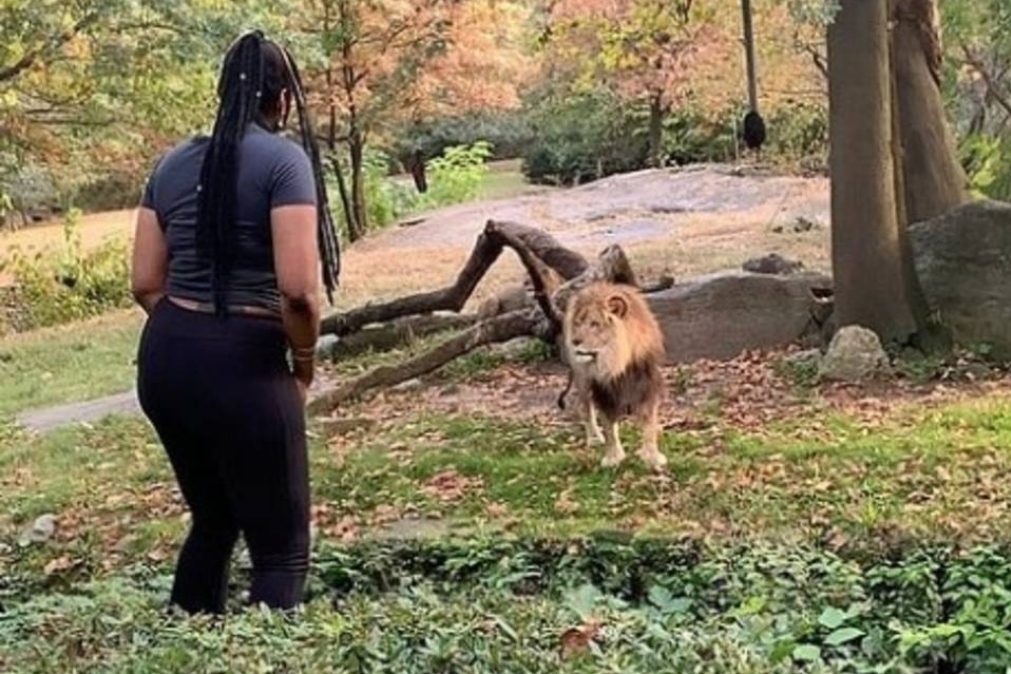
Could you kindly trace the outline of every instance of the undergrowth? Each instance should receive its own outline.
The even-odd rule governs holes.
[[[871,558],[809,546],[737,543],[717,549],[661,540],[619,541],[607,537],[575,540],[484,540],[378,544],[319,550],[307,605],[294,616],[235,607],[227,620],[182,617],[165,610],[169,579],[164,570],[141,567],[64,591],[7,600],[0,612],[0,667],[9,672],[387,672],[401,674],[440,672],[748,672],[1004,672],[1011,655],[1011,560],[1003,549],[913,548]]]

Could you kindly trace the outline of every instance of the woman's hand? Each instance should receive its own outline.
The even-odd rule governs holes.
[[[308,390],[311,386],[314,378],[314,357],[311,355],[305,355],[295,351],[293,358],[293,374],[302,400],[303,406],[307,401]]]

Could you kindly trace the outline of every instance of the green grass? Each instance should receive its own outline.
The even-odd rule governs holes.
[[[116,312],[100,318],[61,327],[11,335],[0,338],[0,419],[27,409],[91,399],[127,390],[133,385],[135,374],[134,362],[142,319],[140,312]]]
[[[924,412],[909,410],[892,414],[871,429],[844,415],[827,416],[816,430],[803,420],[750,433],[713,430],[665,433],[661,444],[671,463],[667,476],[652,475],[635,457],[636,433],[630,429],[624,437],[630,458],[619,470],[602,470],[598,464],[602,450],[585,451],[577,428],[547,428],[489,418],[424,414],[411,421],[332,440],[313,434],[311,455],[314,502],[322,507],[317,523],[324,541],[337,524],[351,520],[366,536],[381,532],[386,522],[419,517],[439,520],[457,532],[506,532],[517,535],[566,536],[606,530],[719,540],[746,538],[824,540],[869,547],[903,540],[975,542],[1010,541],[1011,513],[1003,505],[1011,499],[1011,400],[992,396]],[[58,557],[70,554],[89,570],[105,559],[115,566],[129,564],[132,552],[158,544],[167,558],[183,513],[165,457],[150,429],[142,419],[109,419],[95,425],[70,428],[38,437],[9,428],[0,439],[0,529],[11,544],[21,528],[43,513],[56,513],[67,536],[17,562],[36,570]]]
[[[1011,398],[996,393],[928,409],[900,407],[876,420],[834,412],[809,415],[746,432],[719,424],[701,431],[664,433],[663,448],[672,463],[668,476],[653,476],[634,460],[614,472],[599,469],[600,452],[581,448],[578,429],[429,413],[354,435],[329,439],[312,434],[311,460],[317,533],[309,604],[295,619],[254,611],[240,612],[223,624],[164,613],[171,563],[187,522],[164,454],[144,420],[115,418],[38,437],[0,425],[0,671],[205,672],[217,671],[534,672],[663,671],[686,672],[855,672],[1002,671],[1011,650],[1011,560],[1004,550],[975,546],[1011,544]],[[337,525],[353,520],[366,541],[383,532],[387,522],[420,517],[445,522],[453,537],[410,543],[366,543],[350,548],[336,544]],[[17,533],[43,512],[57,515],[57,534],[46,544],[19,546]],[[560,645],[571,629],[589,630],[594,645],[566,651]],[[248,579],[248,561],[238,563],[232,592],[235,612]],[[637,433],[628,430],[625,444],[633,451]]]

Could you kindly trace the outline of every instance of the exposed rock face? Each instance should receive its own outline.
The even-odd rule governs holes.
[[[962,206],[935,219],[913,225],[909,230],[917,274],[930,308],[951,332],[956,342],[969,346],[987,344],[991,346],[993,355],[1005,359],[1011,357],[1011,204],[991,201],[981,201]]]
[[[663,329],[669,362],[687,362],[700,359],[730,359],[746,350],[782,347],[819,333],[831,312],[831,301],[819,298],[831,294],[831,280],[823,275],[810,273],[780,276],[739,272],[726,272],[692,279],[666,290],[648,295],[648,300]]]
[[[877,334],[863,327],[852,325],[841,328],[833,338],[820,366],[820,375],[822,379],[849,382],[860,382],[888,372],[889,360]]]

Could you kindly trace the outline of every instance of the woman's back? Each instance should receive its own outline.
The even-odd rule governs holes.
[[[227,295],[229,305],[259,307],[278,312],[280,302],[274,265],[270,215],[271,209],[283,206],[316,204],[316,192],[310,160],[302,148],[293,142],[269,132],[257,124],[251,124],[239,147],[235,216],[232,231],[232,258],[228,274]],[[200,172],[210,139],[199,137],[187,141],[170,150],[159,162],[145,190],[143,205],[155,211],[166,235],[169,257],[167,288],[169,295],[210,305],[214,302],[212,261],[197,245],[197,227]]]

